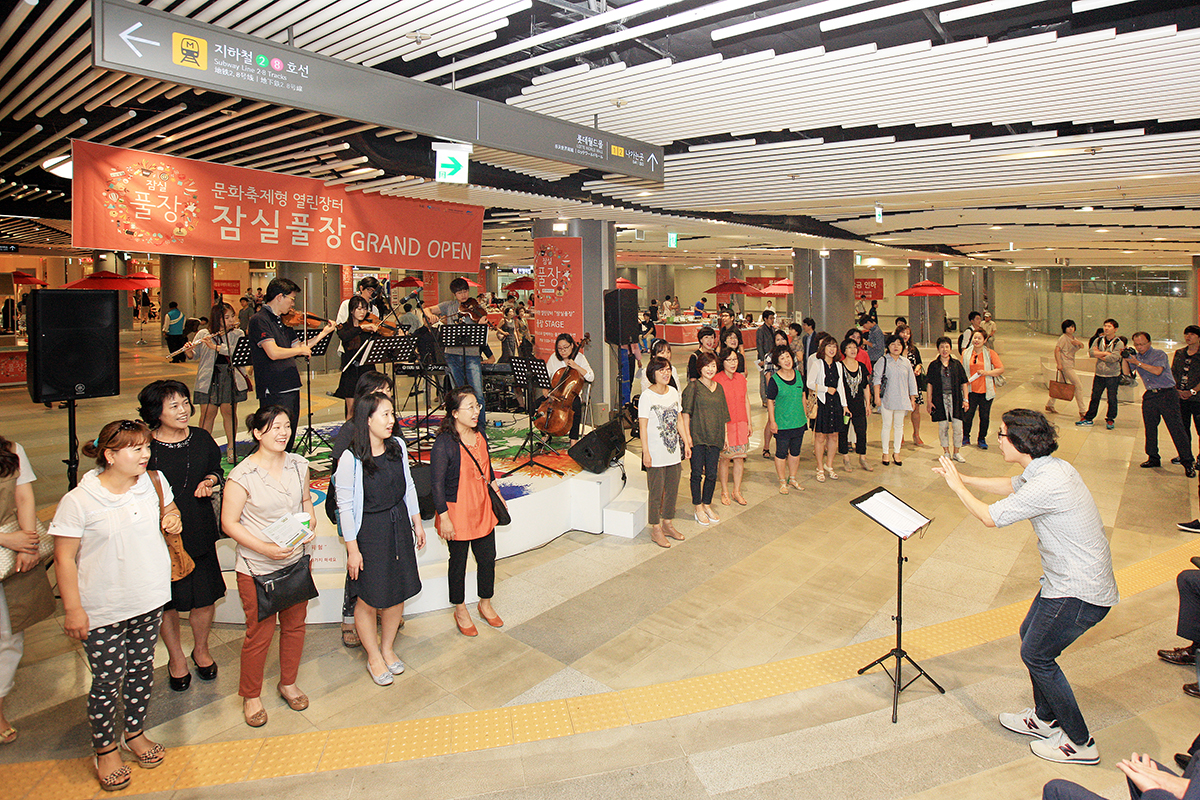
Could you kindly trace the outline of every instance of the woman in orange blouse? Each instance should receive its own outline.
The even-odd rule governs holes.
[[[479,424],[480,405],[472,387],[464,385],[451,392],[446,401],[446,411],[431,453],[433,499],[437,512],[435,527],[449,548],[448,587],[456,624],[463,636],[474,636],[478,634],[465,603],[465,572],[468,548],[476,559],[478,606],[479,613],[490,626],[499,628],[504,624],[490,603],[494,588],[496,549],[494,530],[497,520],[492,508],[488,490],[489,483],[499,491],[489,457],[487,439]]]
[[[980,449],[988,450],[987,431],[990,421],[990,411],[995,395],[995,379],[1004,373],[1005,369],[997,353],[986,346],[986,334],[978,329],[972,336],[972,346],[963,352],[963,364],[968,374],[969,388],[969,406],[964,416],[962,446],[970,445],[971,432],[976,410],[978,410],[980,421],[977,444]]]

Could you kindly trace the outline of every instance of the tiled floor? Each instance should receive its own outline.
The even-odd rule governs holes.
[[[1113,798],[1126,795],[1115,761],[1136,749],[1166,757],[1188,745],[1200,724],[1200,707],[1178,689],[1194,675],[1156,660],[1154,649],[1176,645],[1174,576],[1200,548],[1195,537],[1175,531],[1173,522],[1196,517],[1195,485],[1177,468],[1142,471],[1139,409],[1123,404],[1116,430],[1074,428],[1072,415],[1060,414],[1062,455],[1077,465],[1094,494],[1109,532],[1125,600],[1061,659],[1105,758],[1101,767],[1056,767],[1030,756],[1026,739],[1001,730],[994,715],[1031,704],[1014,634],[1040,574],[1035,540],[1027,523],[991,531],[971,519],[930,468],[939,447],[905,448],[904,467],[851,472],[820,485],[802,473],[807,492],[779,496],[771,464],[754,455],[748,465],[745,508],[718,506],[724,521],[703,530],[691,520],[682,496],[679,527],[689,539],[664,552],[649,542],[573,533],[499,564],[496,607],[509,624],[468,641],[455,632],[448,611],[408,618],[398,650],[410,668],[390,689],[375,688],[363,673],[361,652],[342,649],[334,625],[310,628],[300,680],[313,704],[300,715],[265,697],[272,721],[260,731],[242,725],[236,682],[240,629],[226,625],[216,631],[221,675],[213,685],[195,680],[186,694],[155,691],[150,733],[171,748],[166,767],[151,773],[136,769],[130,794],[172,790],[172,797],[353,796],[590,798],[615,791],[632,797],[942,797],[1035,798],[1046,779],[1065,775]],[[0,778],[12,798],[93,796],[82,705],[89,678],[80,654],[52,620],[31,631],[15,691],[5,703],[23,737],[0,751]],[[896,542],[845,502],[874,485],[885,485],[935,519],[926,535],[905,545],[905,647],[948,691],[942,696],[920,680],[902,695],[899,725],[890,723],[891,685],[878,669],[859,677],[854,671],[893,646]],[[62,492],[63,414],[32,405],[20,390],[0,390],[0,430],[24,443],[34,461],[41,504]],[[1011,381],[996,399],[991,450],[965,449],[970,474],[1008,474],[993,437],[1002,409],[1045,404],[1035,365],[1052,340],[1032,335],[1001,342]],[[83,404],[80,435],[131,411],[137,388],[154,377],[185,372],[130,344],[123,368],[125,395]],[[324,396],[330,376],[315,382],[316,420],[333,420],[341,404]],[[878,465],[877,420],[872,421],[869,458]],[[921,434],[936,443],[936,426],[925,419]],[[165,656],[160,656],[158,680],[165,685]]]

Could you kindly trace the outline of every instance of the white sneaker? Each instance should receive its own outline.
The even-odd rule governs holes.
[[[966,463],[966,459],[959,453],[955,453],[953,456],[953,460],[960,463]]]
[[[1057,730],[1054,734],[1047,738],[1031,742],[1030,747],[1032,753],[1036,756],[1045,760],[1060,763],[1070,763],[1088,765],[1098,764],[1100,760],[1098,749],[1092,737],[1083,745],[1078,745],[1072,742],[1063,730]]]
[[[1018,713],[1000,713],[998,717],[1000,724],[1007,729],[1014,732],[1043,739],[1051,736],[1060,730],[1053,722],[1045,722],[1037,717],[1034,709],[1027,708]]]

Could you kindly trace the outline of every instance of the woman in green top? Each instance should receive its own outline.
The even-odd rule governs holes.
[[[689,383],[682,395],[679,431],[686,449],[690,449],[691,485],[692,501],[695,507],[695,521],[704,526],[721,521],[711,506],[716,483],[719,456],[726,443],[726,424],[730,418],[723,387],[715,381],[717,370],[717,356],[710,352],[699,352],[694,356],[699,378]]]
[[[787,346],[776,346],[771,355],[776,370],[767,386],[768,424],[776,439],[775,465],[780,484],[779,493],[788,495],[790,487],[803,491],[797,477],[804,432],[808,421],[804,409],[803,399],[805,387],[804,381],[797,374],[793,355]],[[787,477],[785,478],[785,464],[787,469]]]

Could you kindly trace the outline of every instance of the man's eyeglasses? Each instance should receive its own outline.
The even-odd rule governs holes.
[[[1000,438],[1008,438],[1008,435],[1004,432],[1000,430],[997,431],[997,436]]]

